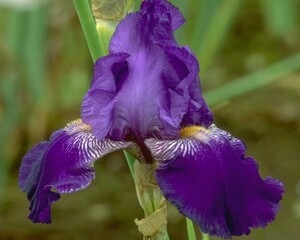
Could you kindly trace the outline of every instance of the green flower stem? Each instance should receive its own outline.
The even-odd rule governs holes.
[[[186,218],[187,232],[188,236],[188,240],[197,240],[195,232],[194,227],[192,220],[191,220],[188,218]]]
[[[136,219],[135,218],[135,222],[138,227],[138,229],[142,235],[144,240],[169,240],[167,229],[167,205],[166,200],[163,195],[157,183],[154,172],[155,170],[155,166],[150,164],[139,163],[138,161],[135,161],[134,166],[134,175],[137,197],[140,205],[144,211],[144,218],[140,220]]]
[[[202,233],[202,240],[209,240],[210,239],[208,234]]]
[[[131,174],[134,180],[134,165],[135,159],[131,154],[126,151],[123,151],[129,167]]]
[[[240,78],[209,91],[206,91],[203,95],[209,105],[215,105],[246,93],[268,84],[288,74],[300,69],[300,53],[295,55],[256,72]]]
[[[105,55],[106,49],[107,46],[102,46],[100,43],[100,38],[96,28],[95,22],[92,13],[90,5],[88,0],[73,0],[79,19],[81,23],[82,27],[92,58],[94,62],[100,57]]]

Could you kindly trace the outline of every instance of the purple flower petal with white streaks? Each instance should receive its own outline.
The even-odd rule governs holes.
[[[248,157],[244,157],[245,151],[245,147],[243,143],[226,132],[217,128],[213,124],[210,128],[192,127],[183,130],[183,134],[185,138],[177,140],[160,141],[155,139],[150,139],[146,140],[146,144],[152,152],[153,156],[158,162],[158,168],[156,172],[157,180],[165,197],[175,205],[179,210],[183,214],[199,224],[203,232],[225,238],[229,238],[234,235],[250,234],[250,228],[264,227],[274,219],[280,207],[278,203],[282,199],[283,185],[278,180],[268,177],[264,180],[259,176],[257,165],[254,159]]]
[[[30,203],[30,213],[29,217],[33,222],[50,223],[51,221],[50,212],[51,204],[60,198],[59,193],[69,193],[80,190],[88,186],[95,177],[95,174],[92,165],[94,161],[106,154],[116,150],[133,147],[135,145],[130,142],[115,142],[108,139],[98,141],[92,133],[89,125],[84,124],[80,121],[74,121],[65,128],[54,133],[48,142],[43,142],[33,147],[24,157],[20,168],[19,179],[20,188],[27,193]],[[57,192],[52,192],[53,187]]]

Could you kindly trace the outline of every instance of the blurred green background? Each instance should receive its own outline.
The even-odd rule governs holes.
[[[33,224],[27,218],[29,204],[24,193],[20,192],[17,182],[18,170],[22,157],[35,143],[48,139],[49,135],[57,129],[64,127],[66,123],[80,117],[80,104],[91,80],[93,65],[79,21],[72,2],[58,0],[40,1],[16,0],[12,1],[0,0],[0,7],[0,199],[0,240],[41,240],[141,239],[133,221],[135,217],[142,218],[143,214],[135,195],[134,184],[122,153],[111,155],[96,164],[97,177],[90,187],[80,192],[62,196],[62,200],[53,205],[53,221],[52,225]],[[292,240],[300,238],[300,10],[300,0],[183,0],[172,1],[182,10],[187,20],[185,25],[175,34],[181,44],[190,45],[200,60],[202,86],[208,101],[214,112],[217,125],[227,130],[247,143],[249,155],[254,156],[260,164],[260,172],[263,177],[270,175],[284,181],[286,192],[277,219],[265,229],[252,230],[251,235],[232,239],[279,240]],[[176,240],[186,239],[185,219],[170,205],[168,223],[171,239]]]

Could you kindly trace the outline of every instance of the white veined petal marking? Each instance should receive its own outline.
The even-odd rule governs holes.
[[[75,152],[82,161],[83,164],[90,164],[99,158],[111,152],[121,149],[130,149],[135,147],[135,144],[133,142],[129,142],[113,141],[109,139],[105,139],[99,140],[93,135],[91,126],[87,124],[83,123],[81,119],[79,119],[68,123],[64,130],[70,136],[67,140],[65,144],[65,151],[70,153]]]
[[[195,139],[191,139],[185,138],[187,139],[169,140],[163,140],[149,139],[145,141],[146,144],[149,148],[153,156],[157,161],[162,162],[173,159],[178,155],[184,156],[189,155],[194,155],[196,152],[196,146],[193,146],[198,143]]]

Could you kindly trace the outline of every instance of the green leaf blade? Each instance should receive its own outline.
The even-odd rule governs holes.
[[[94,19],[92,13],[90,5],[88,0],[73,0],[80,22],[82,26],[87,43],[93,60],[95,62],[99,57],[104,56],[106,51],[104,47],[106,46],[101,46],[100,42],[100,38],[97,31]]]
[[[276,80],[281,77],[300,69],[300,53],[295,55],[284,60],[278,62],[270,66],[256,72],[237,79],[233,81],[211,90],[204,92],[204,97],[209,105],[215,105],[220,103],[242,95],[259,88],[264,86]]]

